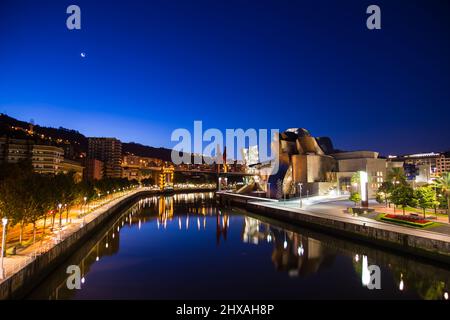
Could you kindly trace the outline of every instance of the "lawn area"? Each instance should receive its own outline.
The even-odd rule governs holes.
[[[404,210],[408,211],[420,213],[423,215],[423,209],[410,207],[411,206],[408,206],[404,208],[406,209]],[[430,214],[435,215],[435,213],[434,209],[427,209],[425,210],[426,214]],[[437,211],[437,216],[440,216],[447,217],[447,213],[443,213],[439,212],[439,208]],[[398,209],[402,210],[401,208]]]
[[[405,206],[405,212],[408,216],[409,213],[414,213],[419,215],[419,217],[423,217],[423,210],[419,208],[415,208],[407,206],[406,208]],[[435,217],[446,218],[448,217],[447,213],[439,213],[439,210],[436,215],[433,209],[426,209],[425,212],[426,216],[431,216]],[[381,207],[376,208],[377,212],[383,213],[386,214],[392,214],[393,206],[389,207],[391,208]],[[395,213],[398,214],[403,214],[403,210],[400,206],[395,208]]]

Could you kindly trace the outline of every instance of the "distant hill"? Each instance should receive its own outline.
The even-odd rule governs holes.
[[[171,161],[171,154],[172,150],[165,148],[158,148],[147,146],[133,142],[128,143],[122,143],[122,153],[131,153],[140,156],[145,157],[156,158],[160,159],[164,161]]]
[[[4,114],[0,114],[0,136],[18,139],[25,139],[35,141],[35,143],[58,146],[65,150],[65,157],[74,160],[78,160],[81,154],[85,153],[87,149],[87,138],[77,131],[64,128],[55,128],[39,126],[29,122],[21,121]]]
[[[37,143],[60,146],[66,150],[70,149],[68,153],[70,158],[77,159],[81,153],[87,153],[88,141],[87,137],[77,131],[61,127],[57,128],[39,126],[34,124],[16,119],[5,114],[0,113],[0,136],[4,136],[12,138],[33,140]],[[171,157],[171,149],[163,148],[156,148],[132,142],[130,143],[122,143],[122,149],[123,153],[131,153],[139,156],[157,158],[166,161],[170,161]]]

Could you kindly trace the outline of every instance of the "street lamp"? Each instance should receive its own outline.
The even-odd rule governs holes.
[[[62,213],[61,209],[62,211],[62,206],[63,206],[60,202],[58,205],[58,209],[60,217],[59,221],[60,227],[62,223]]]
[[[402,291],[404,290],[404,286],[403,275],[402,273],[401,276],[399,286],[399,290]]]
[[[303,185],[302,183],[298,183],[299,189],[299,198],[300,208],[302,208],[302,185]]]
[[[360,178],[360,187],[361,201],[362,207],[368,208],[368,176],[367,172],[363,171],[361,171],[359,172]]]
[[[70,223],[69,222],[69,211],[67,207],[67,204],[64,204],[64,210],[66,210],[66,224]]]
[[[59,214],[59,241],[61,241],[61,237],[62,225],[62,211],[61,213],[62,204],[60,203],[58,204]]]
[[[3,228],[2,233],[2,241],[0,265],[0,278],[3,279],[5,278],[4,265],[3,266],[4,256],[6,236],[6,228],[8,221],[7,217],[4,217],[2,220],[2,224]]]
[[[87,197],[86,196],[83,198],[84,202],[84,208],[83,213],[86,213],[87,209],[86,211],[86,207]]]

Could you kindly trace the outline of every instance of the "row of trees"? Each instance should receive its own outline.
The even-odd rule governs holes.
[[[395,206],[400,206],[404,214],[407,207],[419,208],[423,210],[424,218],[427,209],[434,209],[436,214],[437,208],[443,208],[447,209],[450,222],[450,173],[445,173],[430,184],[414,188],[407,182],[406,177],[402,169],[398,168],[394,168],[388,172],[386,181],[384,181],[377,191],[376,200],[380,203],[384,203],[390,207],[391,203]],[[361,201],[361,195],[357,192],[352,192],[349,198],[355,205]],[[359,184],[359,174],[355,174],[351,180],[351,184]]]
[[[408,184],[402,169],[395,168],[388,173],[387,180],[382,184],[378,190],[376,198],[379,203],[385,203],[387,207],[392,203],[396,206],[400,206],[405,214],[405,208],[407,207],[422,208],[424,216],[427,209],[434,209],[436,213],[436,208],[446,208],[450,217],[449,199],[450,197],[450,173],[446,173],[436,179],[433,183],[416,188],[415,189]]]
[[[22,243],[24,227],[29,224],[33,224],[33,243],[36,239],[36,224],[40,219],[44,219],[43,229],[45,233],[47,218],[51,218],[50,223],[53,230],[55,219],[58,214],[60,223],[64,212],[68,221],[69,209],[76,205],[81,205],[98,198],[107,196],[115,191],[119,191],[137,184],[137,181],[129,181],[126,179],[104,179],[94,182],[83,181],[76,184],[72,173],[65,174],[49,175],[38,174],[34,172],[30,162],[23,162],[15,164],[4,164],[0,165],[0,216],[8,218],[9,227],[20,225],[20,229],[19,242]]]

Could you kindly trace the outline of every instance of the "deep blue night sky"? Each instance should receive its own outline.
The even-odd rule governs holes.
[[[134,141],[154,146],[173,146],[170,137],[172,130],[181,127],[192,129],[194,120],[203,120],[205,128],[271,128],[306,127],[314,136],[330,136],[337,148],[351,150],[362,149],[380,151],[384,154],[450,150],[450,8],[449,1],[400,1],[315,1],[207,0],[45,1],[0,0],[0,111],[23,120],[35,119],[36,124],[76,129],[89,136],[115,136],[126,142]],[[71,4],[80,5],[82,13],[82,30],[70,32],[66,27],[66,7]],[[366,7],[371,4],[379,4],[382,12],[382,30],[369,31],[366,27]],[[80,52],[86,52],[87,56],[82,59]]]

